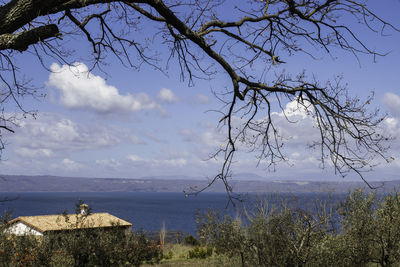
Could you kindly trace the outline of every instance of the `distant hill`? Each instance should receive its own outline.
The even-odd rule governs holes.
[[[193,188],[201,188],[208,184],[208,180],[197,177],[187,177],[181,176],[174,178],[174,176],[152,177],[148,177],[140,179],[112,178],[80,178],[74,177],[40,176],[7,175],[0,175],[0,192],[105,192],[181,192]],[[336,182],[310,181],[262,180],[258,175],[247,176],[247,179],[244,177],[240,180],[235,179],[230,182],[235,192],[253,192],[257,193],[270,192],[340,192],[345,193],[352,189],[359,187],[366,187],[366,183],[340,180]],[[390,191],[400,186],[400,181],[387,181],[385,182],[373,182],[371,185],[379,187],[379,192],[385,192]],[[212,192],[225,192],[225,186],[219,181],[205,191]],[[244,173],[240,176],[246,176]]]

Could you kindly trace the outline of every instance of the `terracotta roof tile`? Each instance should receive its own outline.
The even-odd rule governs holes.
[[[9,222],[10,225],[16,222],[22,222],[31,227],[43,233],[47,231],[55,231],[76,229],[95,228],[103,228],[117,226],[132,226],[132,224],[127,221],[118,218],[108,213],[94,213],[86,216],[84,215],[68,214],[70,215],[53,215],[31,216],[21,216],[14,219]]]

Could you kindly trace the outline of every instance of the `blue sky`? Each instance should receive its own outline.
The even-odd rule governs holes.
[[[25,53],[16,57],[23,73],[35,82],[47,96],[38,100],[28,98],[20,100],[25,108],[39,111],[36,118],[21,119],[15,134],[5,136],[7,144],[0,163],[0,172],[4,174],[51,175],[89,177],[119,177],[134,178],[159,175],[182,175],[198,177],[210,177],[216,174],[221,166],[221,161],[207,158],[223,143],[223,135],[216,126],[220,115],[212,110],[221,109],[222,105],[214,96],[212,92],[220,92],[231,83],[225,73],[218,74],[211,80],[195,80],[194,86],[189,86],[187,80],[181,81],[176,62],[170,64],[166,75],[145,64],[138,70],[124,67],[112,56],[105,58],[108,65],[103,67],[104,73],[98,69],[88,72],[89,63],[85,59],[90,48],[83,38],[73,37],[77,40],[66,40],[66,46],[75,49],[75,65],[71,67],[46,59],[45,64],[52,72],[45,70],[32,55]],[[305,69],[323,80],[342,74],[351,94],[364,98],[373,90],[376,95],[374,105],[380,106],[383,111],[388,112],[388,117],[384,123],[387,131],[396,138],[400,135],[400,34],[389,30],[386,38],[359,30],[360,36],[372,47],[390,54],[385,57],[360,56],[359,61],[351,54],[336,50],[330,55],[320,55],[316,61],[305,55],[301,55],[285,58],[288,63],[283,66],[287,71],[296,73]],[[262,163],[258,166],[254,154],[242,152],[238,154],[233,167],[233,173],[251,172],[272,179],[320,179],[337,180],[341,178],[333,174],[331,169],[321,170],[317,153],[307,150],[306,145],[317,136],[306,118],[293,114],[300,122],[296,125],[287,124],[279,112],[274,115],[280,128],[287,136],[286,154],[290,162],[278,165],[275,172],[268,171]],[[382,163],[366,176],[370,180],[396,179],[400,169],[400,140],[393,140],[391,154],[396,159],[390,164]],[[397,13],[400,7],[400,1],[371,2],[376,13],[400,28],[400,20]],[[152,47],[162,53],[168,52],[165,47],[155,43]],[[7,111],[17,110],[10,104]],[[358,179],[353,175],[349,175],[348,179]],[[289,110],[292,103],[286,103]]]

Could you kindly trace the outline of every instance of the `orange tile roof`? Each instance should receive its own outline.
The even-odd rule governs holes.
[[[130,227],[133,225],[127,221],[123,220],[108,213],[94,213],[89,215],[78,215],[74,214],[62,215],[52,215],[30,216],[21,216],[9,221],[9,225],[17,222],[21,222],[43,233],[47,231],[74,230],[72,229],[99,228],[103,228],[121,226]]]

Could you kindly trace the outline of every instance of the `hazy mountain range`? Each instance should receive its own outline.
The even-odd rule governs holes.
[[[173,176],[168,176],[146,177],[138,179],[114,178],[83,178],[51,176],[0,175],[0,192],[103,192],[178,192],[187,191],[191,188],[198,189],[202,188],[207,185],[209,181],[203,177]],[[229,182],[235,192],[255,192],[259,193],[266,192],[347,192],[352,189],[359,187],[366,187],[366,184],[361,181],[357,182],[344,180],[339,178],[336,182],[308,181],[268,180],[255,174],[240,174]],[[380,191],[390,191],[400,186],[400,180],[395,181],[377,182],[372,182],[371,185],[378,187]],[[219,181],[205,191],[212,192],[225,192],[225,186]]]

